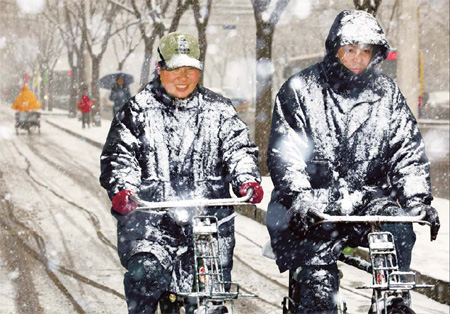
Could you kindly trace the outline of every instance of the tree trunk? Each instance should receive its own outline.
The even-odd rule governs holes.
[[[98,84],[98,82],[100,74],[100,63],[102,58],[101,57],[92,57],[92,81],[91,88],[94,101],[95,99],[94,109],[92,112],[93,115],[97,114],[97,113],[101,115],[101,107],[100,94]],[[94,125],[98,126],[101,126],[101,119],[100,122]]]
[[[74,66],[72,67],[71,68],[72,74],[70,78],[70,92],[69,111],[69,117],[75,118],[77,113],[78,92],[78,68]]]
[[[46,88],[46,94],[48,98],[48,111],[52,111],[53,109],[53,97],[52,88],[54,73],[53,69],[48,71],[48,74]]]
[[[124,60],[119,62],[118,65],[118,71],[122,71],[123,69],[124,64],[126,60],[127,59]]]
[[[267,158],[268,141],[270,132],[272,108],[272,79],[273,75],[272,54],[272,49],[271,45],[273,39],[274,27],[268,23],[261,23],[257,25],[256,38],[256,105],[255,128],[255,141],[259,149],[259,166],[262,175],[268,175]]]
[[[199,80],[199,84],[203,86],[203,82],[204,78],[203,75],[205,72],[205,61],[207,48],[208,42],[207,44],[206,31],[206,27],[203,26],[198,29],[199,48],[200,50],[200,61],[202,62],[203,66],[203,71],[201,71]]]
[[[40,75],[41,79],[39,83],[38,87],[40,91],[40,98],[42,106],[42,110],[47,110],[48,106],[48,98],[44,96],[46,96],[46,86],[48,83],[49,82],[45,82],[44,77],[46,75],[45,72],[47,69],[47,67],[41,64],[39,70]]]
[[[74,51],[69,51],[68,54],[68,61],[70,68],[72,75],[71,73],[70,80],[70,84],[69,88],[70,92],[69,105],[69,117],[75,118],[76,116],[77,111],[78,85],[78,76],[79,76],[77,67],[75,65],[75,59],[76,53],[75,55]]]
[[[142,63],[140,82],[140,87],[142,87],[149,81],[150,73],[150,65],[152,57],[152,50],[147,49],[147,46],[145,50],[143,65]]]

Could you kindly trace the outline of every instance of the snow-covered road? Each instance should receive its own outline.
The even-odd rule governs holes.
[[[64,133],[47,125],[42,125],[42,135],[20,133],[17,137],[14,132],[11,113],[2,110],[0,114],[2,143],[1,156],[2,163],[0,184],[1,204],[1,282],[7,292],[7,305],[2,301],[1,313],[126,313],[122,285],[122,270],[115,251],[115,222],[108,209],[108,200],[98,183],[98,162],[99,150]]]
[[[109,200],[98,182],[100,149],[66,133],[42,120],[41,135],[33,134],[29,135],[23,130],[19,135],[15,135],[13,114],[7,105],[0,104],[0,158],[2,165],[0,172],[0,313],[126,313],[122,282],[124,270],[119,262],[116,251],[116,228],[114,218],[110,215]],[[253,220],[239,215],[236,220],[236,234],[237,244],[234,261],[233,280],[240,283],[243,291],[259,294],[257,299],[244,298],[236,301],[236,312],[241,314],[264,313],[281,313],[281,299],[287,292],[287,273],[279,274],[275,262],[261,256],[261,248],[268,239],[266,228]],[[344,275],[341,292],[348,304],[349,313],[367,313],[370,292],[351,288],[361,283],[370,283],[370,276],[342,265]],[[417,313],[449,313],[449,307],[431,300],[415,292],[413,297]]]

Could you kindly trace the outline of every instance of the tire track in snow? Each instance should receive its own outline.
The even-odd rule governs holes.
[[[32,274],[33,265],[26,258],[24,252],[20,250],[16,250],[18,242],[19,233],[11,231],[14,230],[9,227],[10,218],[8,214],[10,212],[9,208],[10,204],[6,201],[5,197],[6,193],[3,192],[3,182],[0,182],[2,186],[0,190],[0,196],[2,200],[0,203],[0,209],[2,213],[2,220],[0,220],[0,236],[1,251],[4,257],[5,265],[9,272],[8,276],[11,280],[15,291],[14,300],[18,312],[23,313],[34,313],[35,309],[38,313],[43,313],[43,309],[40,304],[35,285],[34,284]],[[0,171],[0,177],[3,175]]]
[[[69,291],[58,278],[54,272],[57,271],[72,278],[105,292],[110,293],[124,300],[125,300],[125,296],[117,291],[88,278],[62,266],[53,269],[47,258],[45,243],[40,235],[17,219],[14,214],[15,210],[15,206],[8,200],[4,200],[2,203],[6,204],[8,219],[9,223],[4,220],[0,220],[0,226],[5,230],[15,230],[17,235],[17,243],[25,252],[31,256],[42,265],[50,279],[54,282],[55,286],[69,299],[78,313],[85,313],[85,312]],[[35,241],[38,246],[38,250],[32,248],[23,235],[30,235]]]
[[[43,161],[58,171],[62,173],[72,179],[76,182],[81,186],[86,186],[86,190],[90,192],[96,190],[104,192],[101,188],[97,177],[92,174],[89,169],[88,169],[79,163],[71,156],[67,152],[56,145],[57,144],[52,145],[52,149],[58,149],[58,153],[55,155],[59,156],[63,154],[67,156],[67,159],[60,158],[58,161],[62,162],[66,160],[70,160],[69,164],[66,161],[65,165],[59,164],[47,157],[36,147],[34,142],[30,141],[28,148],[38,157]],[[49,144],[45,144],[39,143],[47,148]],[[92,184],[92,182],[96,182],[96,184]],[[90,175],[83,175],[87,173]],[[73,170],[69,169],[73,167]],[[89,177],[92,179],[94,180],[90,180]]]
[[[28,165],[26,171],[27,174],[35,183],[44,188],[59,198],[82,211],[88,216],[91,223],[94,227],[98,238],[102,242],[109,247],[116,251],[117,251],[117,246],[111,242],[101,230],[101,226],[98,217],[93,213],[89,210],[68,199],[62,195],[57,192],[49,186],[42,183],[33,177],[30,172],[31,164],[29,160],[18,148],[15,143],[13,143],[17,151],[24,159]],[[58,170],[64,173],[61,167],[50,161],[48,161],[50,165],[54,167]],[[46,158],[42,159],[47,162]]]
[[[15,217],[14,213],[15,209],[13,204],[3,196],[2,206],[6,211],[5,215],[9,219],[0,220],[0,225],[5,231],[14,230],[16,234],[14,246],[14,251],[17,251],[17,245],[26,253],[30,255],[43,266],[45,272],[55,285],[68,299],[72,303],[77,314],[85,313],[81,306],[76,301],[66,288],[53,272],[49,269],[46,254],[45,244],[42,238],[33,230],[28,227]],[[31,301],[29,305],[31,310],[41,309],[40,305],[35,303],[39,300],[32,300],[32,296],[25,296],[25,299]],[[28,235],[34,240],[38,247],[38,252],[27,243],[27,239],[24,238],[24,235]],[[29,290],[21,285],[19,288],[19,298],[22,298],[22,292]],[[27,276],[32,273],[25,272]],[[26,281],[32,282],[32,278]],[[36,291],[32,295],[37,296]]]
[[[33,182],[49,191],[59,198],[82,210],[88,214],[93,224],[97,223],[96,229],[98,237],[105,244],[117,251],[117,247],[107,239],[105,235],[98,229],[99,225],[97,217],[86,209],[60,195],[49,187],[35,179],[30,172],[31,164],[25,155],[21,153],[17,146],[13,143],[19,155],[23,157],[28,166],[27,165],[26,173]],[[32,234],[38,244],[39,242],[40,253],[37,252],[24,242],[21,244],[27,249],[25,250],[42,263],[47,264],[48,262],[45,256],[47,256],[45,248],[45,243],[41,236],[40,236],[34,231],[15,218],[11,211],[10,213],[14,219],[14,222],[23,229]],[[111,293],[116,296],[125,299],[124,295],[115,290],[100,284],[73,271],[62,266],[58,266],[58,271],[82,282],[104,291]],[[66,291],[68,289],[64,288],[60,290]],[[11,231],[13,230],[10,226]]]

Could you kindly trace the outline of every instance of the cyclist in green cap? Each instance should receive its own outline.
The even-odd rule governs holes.
[[[161,38],[158,49],[158,63],[154,78],[116,114],[101,156],[101,183],[112,200],[112,214],[118,219],[118,251],[122,265],[127,269],[124,282],[129,313],[155,313],[158,303],[168,291],[175,293],[190,292],[192,288],[194,269],[192,241],[186,229],[178,226],[171,215],[156,215],[149,212],[135,211],[137,205],[128,197],[136,193],[141,199],[152,202],[191,199],[213,199],[230,197],[229,184],[237,196],[245,195],[250,187],[254,190],[250,203],[259,203],[264,195],[260,183],[261,179],[257,164],[258,148],[250,140],[248,126],[239,119],[230,100],[203,87],[198,84],[202,64],[199,59],[200,52],[196,38],[191,35],[182,33],[171,33]],[[226,281],[230,281],[234,243],[234,212],[230,206],[212,210],[207,208],[204,214],[216,216],[219,222],[219,233],[221,240],[221,261]]]

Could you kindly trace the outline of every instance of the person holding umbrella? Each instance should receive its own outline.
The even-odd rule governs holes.
[[[111,90],[111,93],[109,99],[113,101],[114,103],[113,110],[113,114],[116,115],[117,113],[122,107],[131,97],[131,96],[128,85],[125,82],[123,75],[119,74],[117,77],[116,83],[114,85]]]
[[[205,88],[198,83],[202,67],[197,39],[192,35],[181,33],[171,33],[161,38],[158,49],[159,59],[154,78],[115,115],[101,156],[101,172],[100,181],[112,200],[112,214],[118,219],[118,252],[122,264],[127,270],[124,280],[125,291],[129,313],[154,313],[160,300],[164,301],[165,292],[191,292],[194,279],[193,249],[191,238],[184,233],[169,214],[159,215],[149,212],[135,211],[137,204],[130,200],[130,195],[137,194],[141,199],[152,202],[192,199],[214,199],[230,197],[230,183],[235,194],[239,196],[246,195],[250,187],[254,190],[250,202],[259,203],[263,196],[260,173],[258,169],[257,146],[250,140],[248,127],[238,116],[230,100]],[[232,207],[203,208],[205,215],[215,215],[219,223],[219,235],[222,240],[220,258],[226,283],[230,281],[235,241],[234,236],[234,213]]]
[[[132,75],[122,72],[117,72],[113,73],[109,73],[98,80],[98,87],[111,90],[110,94],[109,99],[114,102],[113,109],[113,116],[117,114],[122,107],[131,97],[129,85],[134,82],[134,78]]]

